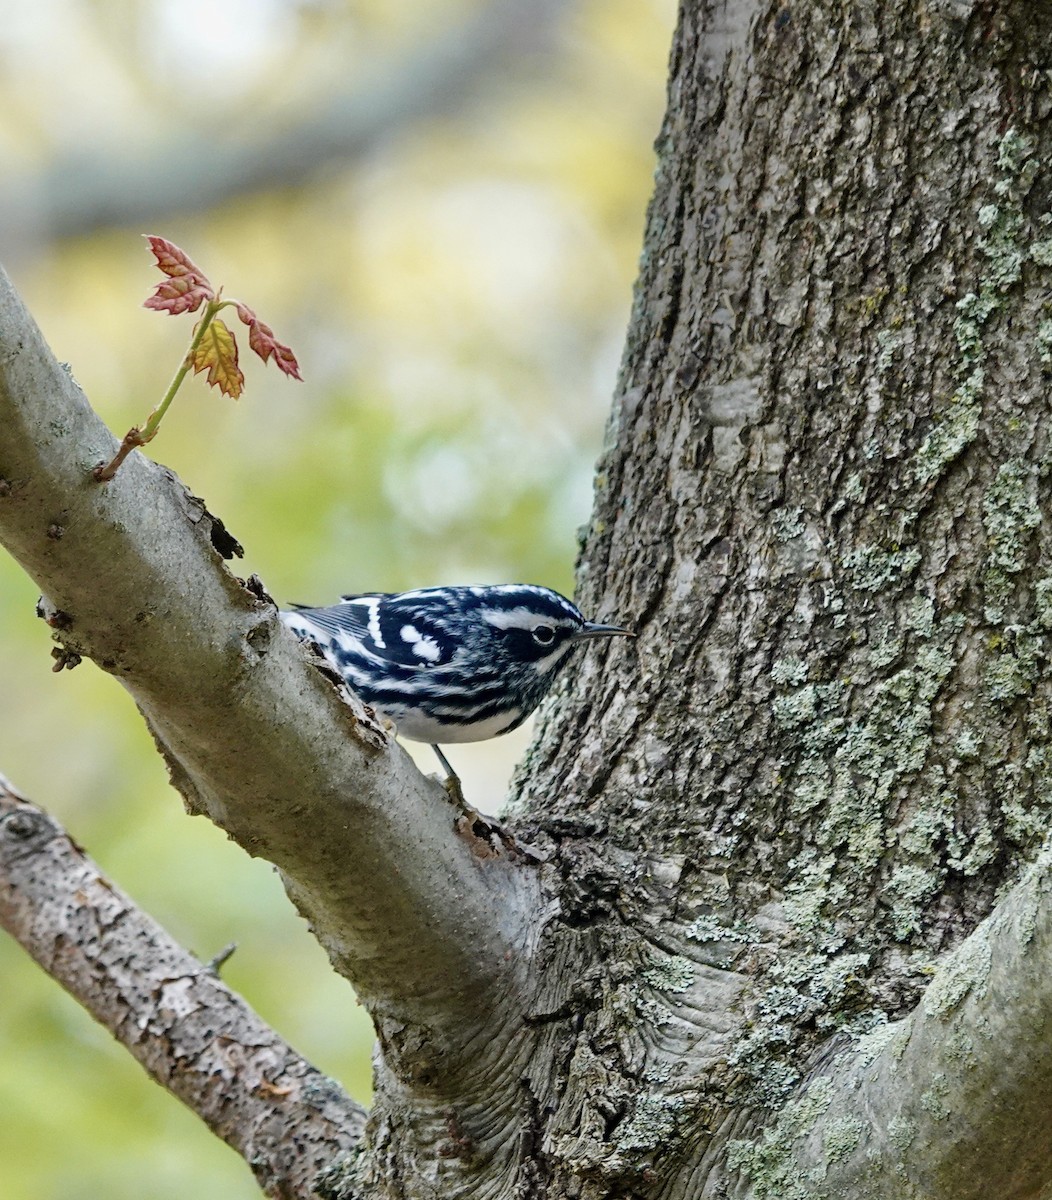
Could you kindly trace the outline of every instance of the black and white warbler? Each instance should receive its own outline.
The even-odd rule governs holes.
[[[572,602],[548,588],[530,585],[433,587],[396,594],[373,593],[342,596],[340,604],[319,608],[303,607],[280,613],[283,622],[304,641],[315,643],[351,689],[379,713],[390,719],[403,737],[431,744],[456,788],[456,776],[438,745],[483,740],[514,730],[536,708],[577,646],[590,639],[633,634],[617,626],[588,622]]]

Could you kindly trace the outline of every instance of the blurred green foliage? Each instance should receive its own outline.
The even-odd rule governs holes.
[[[179,163],[172,163],[171,212],[148,229],[180,243],[229,294],[246,300],[298,354],[306,383],[291,383],[244,354],[247,394],[237,405],[195,383],[185,386],[150,450],[208,502],[246,547],[239,573],[258,572],[279,601],[330,602],[343,590],[396,589],[444,582],[535,581],[571,592],[576,527],[584,522],[628,311],[662,102],[672,0],[597,0],[564,7],[557,34],[539,62],[489,81],[460,110],[415,119],[365,157],[269,194],[238,198],[211,212],[181,216]],[[204,820],[186,818],[128,696],[92,665],[53,675],[46,627],[34,617],[35,586],[0,553],[0,768],[24,793],[56,814],[118,884],[203,959],[238,941],[223,977],[294,1045],[363,1100],[368,1097],[371,1030],[347,985],[333,974],[266,863],[250,860]],[[201,3],[51,0],[14,15],[0,35],[0,158],[26,172],[55,151],[65,120],[85,153],[104,157],[115,140],[157,140],[208,115],[216,96],[246,123],[257,105],[294,115],[328,82],[322,65],[362,74],[376,42],[425,41],[471,9],[467,2],[401,6],[333,1],[206,6],[211,26],[227,10],[227,44],[200,53],[177,105],[163,82],[186,84],[178,39],[194,44]],[[183,1200],[188,1196],[257,1196],[246,1167],[161,1089],[6,938],[0,941],[0,1188],[4,1200]],[[59,243],[23,238],[7,265],[49,339],[118,437],[156,403],[181,355],[192,324],[141,309],[155,279],[138,229],[119,229]],[[493,810],[524,738],[458,749],[457,761],[474,802]]]

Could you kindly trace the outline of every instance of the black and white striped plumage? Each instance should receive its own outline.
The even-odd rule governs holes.
[[[587,639],[628,633],[617,627],[587,622],[573,603],[550,589],[528,584],[429,588],[397,594],[346,595],[336,606],[281,612],[282,620],[303,640],[316,643],[347,684],[366,703],[393,721],[402,736],[434,745],[482,740],[514,730],[537,706],[576,647]]]

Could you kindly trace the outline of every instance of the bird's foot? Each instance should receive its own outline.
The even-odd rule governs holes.
[[[473,817],[478,816],[477,812],[468,805],[464,797],[461,783],[458,776],[451,773],[443,781],[443,786],[451,802],[466,815]]]

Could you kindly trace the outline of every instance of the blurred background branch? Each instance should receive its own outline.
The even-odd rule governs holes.
[[[420,123],[477,104],[486,84],[507,71],[524,85],[555,50],[559,20],[566,20],[572,5],[562,0],[490,0],[459,16],[436,36],[413,37],[409,46],[388,50],[359,72],[333,71],[330,52],[323,54],[316,35],[301,53],[320,62],[312,97],[289,113],[283,89],[231,103],[216,99],[217,109],[188,106],[182,122],[159,121],[158,137],[133,141],[112,139],[103,147],[57,141],[44,161],[5,172],[0,180],[0,259],[16,261],[32,248],[56,239],[85,236],[103,228],[155,223],[170,214],[202,211],[252,192],[303,186],[321,169],[342,167]],[[183,82],[180,70],[163,72],[159,79],[135,71],[135,59],[122,60],[114,53],[110,66],[118,72],[126,67],[127,83],[153,109],[179,112]]]

